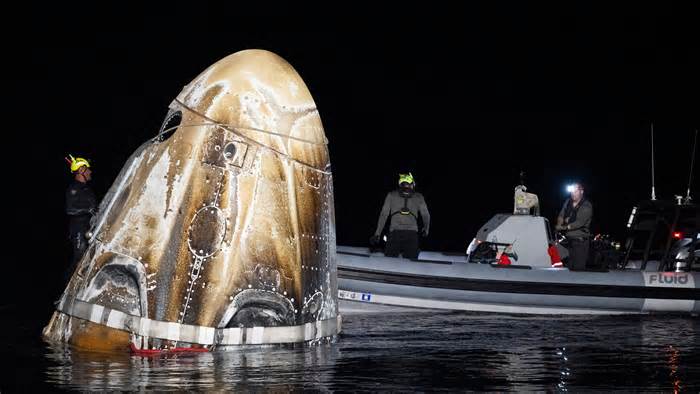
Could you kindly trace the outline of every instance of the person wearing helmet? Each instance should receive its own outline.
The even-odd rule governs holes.
[[[385,250],[385,256],[396,257],[400,254],[405,258],[414,259],[418,257],[419,250],[418,243],[418,215],[420,214],[423,224],[421,235],[425,237],[429,233],[430,215],[423,194],[415,192],[415,182],[411,173],[406,174],[399,174],[399,188],[387,194],[379,218],[375,233],[370,240],[370,244],[377,245],[387,220],[391,218],[389,234]]]
[[[571,269],[576,270],[585,270],[589,253],[590,231],[590,226],[593,214],[593,209],[592,205],[588,200],[584,198],[584,187],[580,184],[574,184],[567,189],[571,195],[565,202],[558,216],[555,229],[561,232],[565,235],[568,242],[567,248],[569,253],[567,266]]]
[[[88,184],[91,179],[91,171],[90,164],[86,159],[70,155],[66,160],[70,167],[73,178],[66,192],[66,213],[69,218],[69,238],[73,247],[73,252],[71,264],[69,271],[66,275],[71,275],[78,261],[82,256],[87,246],[87,241],[86,234],[90,227],[91,220],[96,211],[97,203],[95,195],[92,189]]]

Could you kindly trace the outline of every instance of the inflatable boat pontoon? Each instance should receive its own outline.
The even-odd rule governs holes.
[[[700,275],[695,247],[699,242],[696,227],[682,245],[686,245],[685,254],[676,252],[660,254],[673,257],[675,253],[685,261],[684,269],[665,271],[659,269],[679,267],[679,264],[665,264],[663,259],[651,261],[652,254],[647,247],[644,261],[625,260],[617,269],[606,268],[582,271],[572,271],[564,267],[553,267],[547,249],[554,244],[547,220],[540,216],[498,214],[478,230],[476,241],[494,250],[508,250],[515,264],[501,265],[495,257],[490,260],[464,254],[447,254],[436,252],[423,252],[414,260],[386,257],[381,253],[371,253],[368,248],[337,246],[338,276],[340,307],[344,312],[402,310],[421,308],[535,314],[585,314],[700,313]],[[676,236],[678,227],[670,229]]]

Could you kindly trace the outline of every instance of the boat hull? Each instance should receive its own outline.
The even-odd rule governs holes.
[[[418,259],[387,258],[380,254],[369,254],[364,249],[339,246],[337,255],[340,308],[350,313],[377,310],[392,310],[399,311],[433,309],[532,314],[587,314],[700,313],[700,272],[647,272],[628,270],[599,272],[583,271],[570,271],[565,268],[539,268],[520,266],[502,266],[466,263],[464,257],[430,254],[432,260]]]

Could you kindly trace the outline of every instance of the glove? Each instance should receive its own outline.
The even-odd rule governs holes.
[[[423,228],[421,232],[421,236],[426,237],[428,236],[428,230],[427,228]]]
[[[369,241],[370,245],[378,245],[380,241],[380,236],[378,235],[373,235],[370,239]]]

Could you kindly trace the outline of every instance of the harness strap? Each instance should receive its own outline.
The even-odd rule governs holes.
[[[404,197],[404,204],[401,210],[391,213],[390,218],[399,213],[405,215],[409,215],[409,214],[414,217],[414,219],[418,220],[417,216],[409,209],[408,208],[408,201],[409,197]]]

